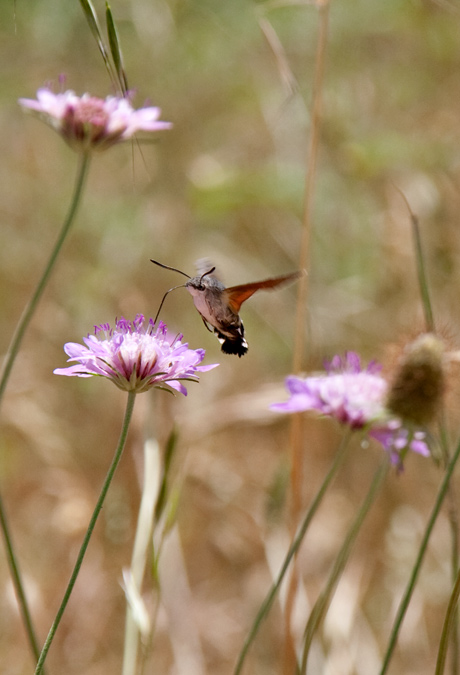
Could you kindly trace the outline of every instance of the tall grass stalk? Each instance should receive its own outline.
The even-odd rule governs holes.
[[[319,11],[319,20],[318,37],[315,60],[311,114],[310,138],[307,153],[301,242],[300,247],[299,268],[308,271],[310,266],[310,248],[312,224],[311,219],[313,203],[322,115],[322,99],[329,21],[329,0],[318,0],[316,4]],[[291,496],[291,511],[290,518],[292,537],[296,529],[302,508],[302,493],[304,468],[303,437],[303,417],[297,414],[292,416],[290,438],[291,470],[290,480]],[[299,281],[296,305],[293,362],[293,374],[299,373],[305,360],[305,351],[308,315],[309,278],[307,273]],[[295,653],[290,626],[297,585],[297,573],[294,564],[286,597],[285,616],[285,662],[284,671],[285,675],[291,675],[295,662]]]
[[[127,604],[125,628],[125,636],[122,675],[135,675],[138,671],[137,665],[138,661],[139,641],[146,627],[142,625],[142,616],[136,615],[136,598],[141,599],[142,585],[149,556],[149,552],[152,548],[152,532],[156,505],[160,491],[161,479],[160,452],[157,441],[148,440],[144,444],[144,474],[141,503],[140,505],[129,575],[130,584],[126,589]]]

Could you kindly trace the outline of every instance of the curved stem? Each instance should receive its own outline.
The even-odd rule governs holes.
[[[48,281],[58,255],[75,216],[82,192],[89,165],[89,159],[88,155],[82,155],[73,196],[69,210],[56,243],[46,267],[29,302],[25,308],[15,330],[2,366],[0,378],[0,405],[4,394],[11,371],[25,333]],[[36,661],[40,652],[34,631],[21,576],[18,563],[15,555],[9,526],[3,502],[0,495],[0,524],[6,549],[9,568],[30,646]]]
[[[451,480],[448,487],[447,498],[448,517],[450,529],[451,543],[451,566],[452,582],[454,585],[453,595],[455,592],[455,587],[458,583],[459,567],[459,555],[458,550],[459,534],[458,513],[456,493],[454,484]],[[451,675],[458,675],[459,663],[459,622],[458,611],[455,604],[452,608],[453,616],[449,621],[448,634],[450,636],[451,660]],[[440,416],[440,431],[439,436],[443,459],[444,466],[447,467],[450,457],[449,443],[444,409]],[[442,649],[442,645],[440,644],[438,655],[438,660]],[[446,623],[444,626],[441,641],[444,639],[444,628],[446,628]],[[444,662],[441,667],[444,668]]]
[[[427,332],[435,332],[435,323],[433,309],[431,302],[419,223],[418,218],[413,212],[405,195],[400,191],[410,214],[419,288],[424,313]],[[452,656],[452,675],[458,675],[459,665],[459,650],[458,613],[456,609],[456,603],[449,605],[448,616],[450,611],[453,615],[449,617],[449,625],[444,624],[443,633],[438,654],[438,661],[436,673],[443,672],[447,650],[447,644],[442,644],[449,634],[451,636]],[[458,543],[459,537],[457,503],[453,484],[449,483],[447,490],[449,502],[448,514],[451,536],[451,557],[452,579],[454,583],[454,594],[459,582],[459,566]],[[447,467],[450,458],[449,447],[444,411],[441,412],[440,440],[444,463]]]
[[[376,472],[373,480],[366,496],[348,532],[344,542],[337,556],[325,587],[315,604],[310,614],[304,634],[304,643],[301,667],[300,671],[302,675],[306,674],[307,663],[309,652],[315,631],[328,610],[330,603],[338,581],[350,556],[355,541],[363,522],[377,495],[389,468],[389,463],[387,459],[379,468]]]
[[[426,331],[435,333],[435,323],[427,276],[420,229],[418,218],[413,212],[405,195],[399,190],[406,204],[410,215],[417,270],[417,275],[420,293],[425,319]],[[448,491],[448,514],[451,536],[451,558],[452,580],[455,585],[458,583],[459,565],[458,543],[459,539],[457,502],[453,484],[449,482]],[[454,606],[452,610],[454,614],[451,619],[452,623],[449,627],[448,632],[451,636],[452,660],[451,675],[458,675],[459,669],[459,657],[460,643],[458,613]],[[440,441],[444,462],[447,467],[450,458],[447,428],[444,411],[442,411],[440,417]],[[438,660],[441,655],[441,645],[438,655]],[[438,667],[444,668],[444,660],[442,664]]]
[[[301,544],[312,519],[321,503],[323,497],[330,483],[343,462],[351,433],[349,432],[344,435],[332,465],[323,481],[308,510],[296,536],[290,547],[276,581],[274,582],[262,604],[242,648],[234,671],[234,675],[240,675],[248,651],[257,634],[262,622],[268,614],[291,561],[297,552]]]
[[[460,441],[448,465],[429,519],[409,581],[402,599],[400,603],[398,611],[391,633],[388,645],[380,672],[380,675],[384,675],[387,671],[396,643],[400,628],[412,595],[431,534],[445,497],[448,491],[451,477],[460,454]]]
[[[5,510],[2,499],[0,494],[0,525],[3,535],[8,561],[17,599],[28,639],[35,661],[39,659],[40,650],[34,629],[23,586],[22,580],[16,559],[9,529],[6,518]]]
[[[448,647],[449,638],[458,618],[457,604],[460,593],[460,571],[459,569],[451,595],[448,606],[443,626],[441,638],[439,646],[436,666],[435,675],[443,675]]]
[[[1,403],[9,378],[14,363],[25,333],[48,282],[58,256],[75,217],[81,198],[85,181],[88,171],[90,158],[88,154],[83,154],[80,158],[80,162],[74,192],[69,210],[44,271],[31,298],[25,308],[17,325],[8,349],[2,368],[0,379],[0,403]]]
[[[52,642],[67,605],[78,575],[91,537],[110,485],[119,462],[124,448],[135,401],[136,392],[129,392],[123,424],[117,448],[106,477],[77,558],[76,562],[62,601],[50,630],[36,666],[35,675],[42,673],[43,665]]]

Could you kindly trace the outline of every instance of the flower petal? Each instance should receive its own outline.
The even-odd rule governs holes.
[[[55,374],[70,376],[87,377],[98,375],[108,378],[119,388],[140,393],[152,387],[165,384],[174,390],[185,395],[187,391],[180,379],[189,379],[198,381],[198,373],[214,369],[218,364],[200,365],[205,355],[204,349],[191,350],[186,343],[182,343],[182,336],[169,336],[166,325],[161,322],[155,327],[151,319],[146,325],[143,315],[137,315],[133,322],[122,317],[117,321],[114,330],[107,324],[102,324],[95,327],[95,333],[83,339],[84,345],[77,343],[67,343],[64,347],[69,362],[78,362],[68,367],[54,370]]]

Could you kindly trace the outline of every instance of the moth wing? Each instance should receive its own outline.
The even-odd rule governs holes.
[[[208,273],[212,270],[212,276],[217,279],[220,280],[219,274],[215,272],[215,265],[207,258],[201,258],[196,261],[195,265],[197,272],[197,276],[201,276]]]
[[[268,279],[261,281],[230,287],[224,291],[225,298],[228,304],[234,313],[238,315],[242,303],[254,294],[257,290],[271,290],[286,283],[292,282],[304,275],[304,272],[295,272],[290,274]]]

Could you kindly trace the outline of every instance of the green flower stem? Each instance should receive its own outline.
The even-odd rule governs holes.
[[[141,503],[140,505],[130,570],[130,576],[136,593],[140,596],[148,558],[148,553],[152,545],[151,540],[156,506],[160,490],[161,478],[160,453],[157,441],[145,441],[144,446],[144,476]],[[134,603],[130,601],[129,586],[126,590],[127,600],[127,605],[125,627],[125,636],[122,675],[135,675],[138,671],[137,663],[138,659],[139,635],[143,633],[135,614]]]
[[[448,606],[443,626],[438,652],[435,675],[443,675],[444,671],[449,639],[453,628],[457,622],[458,618],[458,609],[457,611],[458,600],[460,593],[460,571],[459,569],[451,595]],[[454,654],[452,658],[456,658]]]
[[[418,281],[421,299],[425,317],[426,331],[435,333],[435,324],[426,270],[419,224],[417,216],[413,213],[406,198],[402,194],[410,213],[413,239],[417,268]],[[458,543],[459,541],[457,503],[453,486],[451,482],[448,487],[449,499],[448,515],[451,534],[451,558],[452,580],[455,585],[458,576],[459,566]],[[454,615],[449,632],[451,636],[452,662],[451,675],[458,675],[459,669],[459,626],[458,613],[453,606]],[[447,436],[447,427],[443,410],[441,414],[440,439],[444,462],[447,467],[449,460],[449,446]]]
[[[454,483],[451,480],[449,483],[447,497],[448,515],[451,539],[451,566],[452,584],[455,586],[459,572],[459,561],[458,544],[459,538],[458,515],[457,502]],[[454,615],[448,633],[450,635],[451,663],[451,675],[458,675],[459,669],[459,622],[458,611],[454,604],[453,611]],[[444,466],[448,466],[450,455],[447,425],[445,419],[445,412],[443,409],[440,416],[439,436]]]
[[[78,575],[91,537],[113,477],[122,455],[126,440],[135,400],[136,392],[129,392],[123,424],[117,448],[113,459],[107,474],[99,497],[82,544],[71,576],[62,601],[50,630],[47,638],[40,655],[35,671],[35,675],[42,673],[43,665],[52,642],[67,605]]]
[[[309,508],[294,540],[290,547],[278,576],[276,580],[271,587],[259,610],[241,651],[234,671],[234,675],[240,675],[248,651],[257,634],[262,622],[268,615],[287,570],[292,559],[298,551],[312,519],[321,503],[327,489],[333,478],[342,464],[344,459],[350,438],[352,432],[349,432],[344,435],[331,467],[323,481]]]
[[[421,299],[425,317],[426,331],[435,333],[435,323],[426,270],[419,224],[417,216],[413,213],[406,198],[402,194],[410,213],[413,239],[417,268],[418,281]],[[454,487],[451,482],[448,487],[448,497],[449,501],[448,514],[451,536],[451,558],[452,580],[456,584],[459,567],[458,542],[459,538],[458,523],[457,501],[455,497]],[[450,630],[452,655],[452,675],[458,675],[459,669],[459,627],[458,612],[455,612],[455,616]],[[448,465],[450,454],[444,410],[441,412],[440,440],[444,463]]]
[[[5,511],[2,499],[0,494],[0,526],[3,534],[10,571],[12,577],[16,595],[29,642],[35,661],[39,659],[40,650],[36,636],[24,591],[22,580],[14,552],[12,541],[5,515]]]
[[[75,216],[82,192],[89,165],[89,155],[83,155],[80,162],[73,198],[61,231],[44,272],[36,288],[17,325],[2,366],[0,378],[0,405],[4,394],[14,362],[18,353],[22,340],[49,278],[60,250]],[[29,643],[36,661],[39,655],[39,650],[33,627],[19,568],[14,551],[10,530],[3,502],[0,496],[0,524],[6,548],[8,561],[17,599],[23,619]]]
[[[327,612],[339,579],[349,558],[354,544],[363,522],[373,503],[380,489],[387,474],[390,464],[387,457],[384,462],[375,473],[373,480],[366,496],[347,534],[343,544],[337,556],[325,587],[315,604],[309,617],[304,634],[304,642],[300,674],[306,675],[308,656],[315,631]]]
[[[387,671],[396,643],[400,628],[412,595],[427,547],[429,539],[444,500],[449,488],[450,480],[460,454],[460,441],[448,465],[429,519],[425,531],[419,550],[409,581],[402,599],[399,606],[397,615],[392,628],[389,641],[380,672],[380,675],[384,675]]]
[[[1,403],[11,371],[25,333],[48,282],[61,249],[73,222],[79,205],[89,167],[90,154],[85,153],[80,156],[80,162],[73,196],[68,213],[44,271],[30,300],[25,308],[17,326],[10,344],[2,368],[0,380],[0,403]]]

